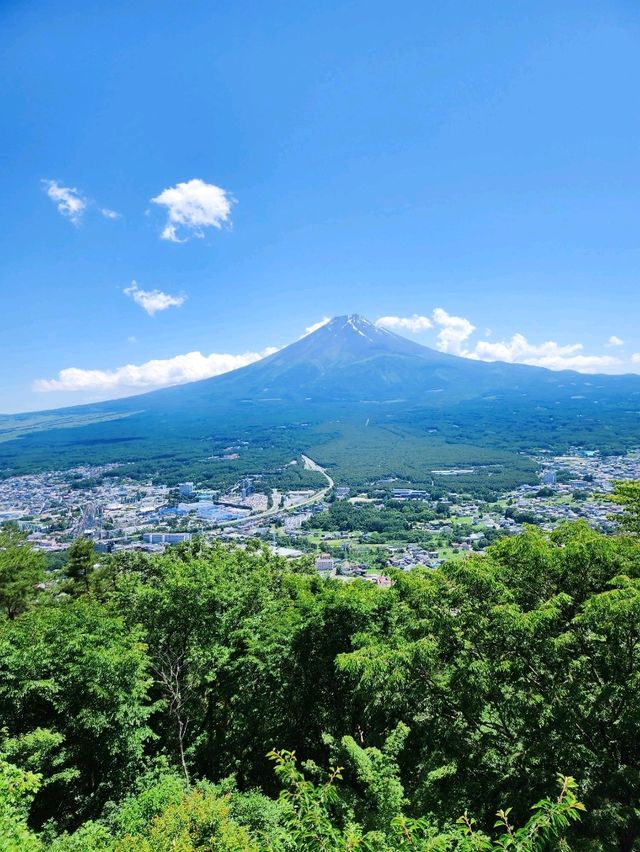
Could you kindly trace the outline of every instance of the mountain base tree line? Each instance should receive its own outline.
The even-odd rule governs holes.
[[[44,559],[11,524],[0,531],[0,850],[35,852],[325,850],[567,850],[632,852],[640,842],[640,483],[619,484],[611,498],[625,507],[618,535],[603,536],[582,523],[562,525],[550,535],[533,528],[495,543],[486,553],[430,570],[395,573],[389,590],[361,580],[348,582],[320,579],[308,558],[287,563],[255,542],[241,549],[194,540],[156,556],[128,553],[97,557],[89,541],[75,542],[62,569],[46,570]]]

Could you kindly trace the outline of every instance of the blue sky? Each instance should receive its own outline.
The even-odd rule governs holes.
[[[325,317],[357,311],[425,344],[459,354],[610,372],[640,371],[640,112],[637,107],[640,72],[640,12],[635,2],[347,2],[83,2],[5,2],[0,9],[1,134],[5,185],[0,244],[3,277],[0,412],[41,409],[115,396],[220,372],[292,341]]]

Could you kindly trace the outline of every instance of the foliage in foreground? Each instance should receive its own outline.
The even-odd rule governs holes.
[[[101,820],[85,822],[78,830],[51,838],[31,831],[27,823],[28,806],[40,783],[40,776],[21,770],[0,758],[0,849],[30,852],[161,852],[170,850],[212,852],[318,852],[342,852],[359,849],[369,852],[392,852],[405,849],[417,852],[433,852],[512,849],[521,852],[536,852],[561,839],[571,823],[579,819],[584,806],[577,798],[575,780],[559,776],[560,792],[555,800],[545,798],[532,807],[533,813],[521,828],[511,824],[509,810],[498,811],[494,837],[476,829],[467,812],[445,832],[436,831],[428,820],[408,818],[399,808],[401,801],[389,801],[385,821],[378,830],[366,832],[352,818],[352,813],[337,784],[342,780],[342,767],[333,768],[323,782],[314,785],[299,768],[293,752],[271,752],[282,788],[277,802],[257,792],[239,793],[231,780],[215,786],[203,780],[192,787],[170,771],[148,779],[137,794],[132,794]]]
[[[243,549],[193,542],[154,558],[135,553],[104,558],[98,568],[80,545],[64,576],[47,575],[44,591],[27,545],[12,534],[0,558],[9,587],[0,591],[14,602],[0,621],[1,849],[105,850],[126,849],[404,849],[520,849],[633,850],[640,841],[640,544],[635,536],[606,537],[576,523],[546,535],[534,529],[496,544],[486,554],[431,570],[398,573],[390,590],[366,582],[323,581],[304,561],[289,564],[257,546]],[[582,820],[572,780],[567,780],[559,802],[546,800],[558,770],[581,779]],[[30,581],[23,583],[17,565],[28,565]],[[25,549],[15,564],[8,555],[10,548]],[[335,766],[329,781],[319,767]],[[530,803],[540,800],[531,824]]]

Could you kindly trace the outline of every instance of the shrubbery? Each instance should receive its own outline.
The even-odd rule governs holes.
[[[154,557],[132,554],[105,557],[89,577],[48,576],[44,591],[16,584],[15,572],[5,571],[19,602],[0,624],[0,718],[3,726],[0,771],[0,850],[268,850],[564,848],[544,838],[566,835],[571,850],[632,850],[640,835],[637,805],[640,794],[640,545],[634,536],[604,537],[580,523],[562,526],[550,536],[534,529],[496,543],[486,554],[427,570],[395,574],[393,588],[320,579],[306,560],[287,563],[257,545],[242,549],[191,542]],[[548,799],[558,771],[580,778],[581,821],[574,782],[564,778],[560,801]],[[33,567],[26,543],[11,539],[11,547],[25,549],[18,563]],[[498,840],[489,840],[500,809]]]

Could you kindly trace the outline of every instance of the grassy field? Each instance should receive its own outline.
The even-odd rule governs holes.
[[[449,547],[438,549],[439,558],[448,561],[458,561],[466,558],[469,554],[469,552]]]

